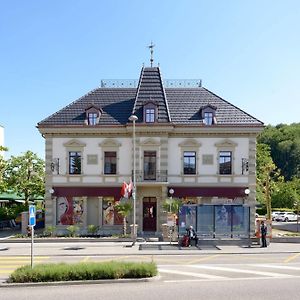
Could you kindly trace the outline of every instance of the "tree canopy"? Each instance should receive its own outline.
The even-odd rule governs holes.
[[[271,210],[271,206],[274,208],[287,208],[294,209],[300,205],[300,123],[290,125],[280,124],[276,126],[267,126],[258,138],[257,153],[257,200],[267,208],[267,214]]]
[[[3,181],[5,182],[6,188],[20,196],[24,196],[25,200],[25,204],[28,205],[29,200],[40,196],[44,196],[45,191],[44,186],[45,169],[45,165],[44,161],[31,151],[28,151],[22,155],[18,156],[12,156],[6,163],[6,164],[3,176]]]

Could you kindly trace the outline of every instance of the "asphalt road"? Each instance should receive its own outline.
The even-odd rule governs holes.
[[[159,299],[162,300],[180,300],[184,299],[195,300],[203,299],[208,300],[224,299],[233,300],[250,300],[257,299],[272,300],[299,299],[300,289],[299,278],[282,278],[262,279],[253,278],[255,279],[210,280],[176,282],[176,283],[160,281],[143,283],[121,283],[109,284],[87,285],[63,286],[33,287],[5,288],[1,288],[0,293],[1,300],[9,300],[13,299],[24,300],[46,300],[50,299],[61,300],[70,299],[74,300],[85,299],[126,300],[140,299],[147,300]]]
[[[297,222],[279,222],[273,221],[272,224],[273,228],[280,229],[278,230],[283,230],[295,232],[300,232],[300,221],[297,225]]]

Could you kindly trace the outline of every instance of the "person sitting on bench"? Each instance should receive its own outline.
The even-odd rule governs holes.
[[[194,231],[192,224],[187,230],[187,235],[189,238],[189,246],[191,246],[191,241],[194,240],[195,242],[195,246],[197,246],[198,242],[198,240],[195,230]]]

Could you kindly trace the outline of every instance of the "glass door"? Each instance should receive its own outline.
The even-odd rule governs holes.
[[[156,151],[144,151],[144,180],[156,180]]]

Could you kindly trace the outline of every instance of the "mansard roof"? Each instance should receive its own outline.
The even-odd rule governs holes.
[[[101,108],[103,112],[97,126],[106,125],[126,125],[131,114],[136,114],[139,118],[137,123],[143,123],[143,106],[150,101],[156,103],[158,114],[157,123],[180,125],[191,125],[202,124],[201,116],[198,111],[205,106],[211,106],[216,108],[216,112],[217,126],[263,126],[262,122],[203,87],[189,88],[164,88],[162,77],[158,67],[153,67],[149,68],[142,68],[138,86],[137,88],[112,88],[100,87],[95,89],[42,121],[38,123],[38,127],[65,126],[79,125],[86,126],[85,121],[86,117],[85,110],[91,102],[95,107]]]

